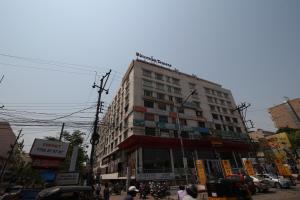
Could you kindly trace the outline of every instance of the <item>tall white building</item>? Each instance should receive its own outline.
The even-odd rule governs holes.
[[[131,62],[120,87],[100,125],[100,141],[96,149],[96,162],[94,169],[96,173],[100,173],[103,179],[125,179],[128,169],[135,180],[179,180],[184,179],[182,148],[183,147],[189,170],[189,175],[193,173],[195,159],[203,159],[207,175],[214,176],[222,176],[222,169],[219,159],[228,159],[233,167],[242,167],[241,159],[249,150],[249,144],[245,133],[245,128],[237,111],[233,111],[236,105],[230,90],[224,88],[220,85],[200,78],[196,76],[183,73],[173,68],[165,67],[142,60],[137,59]],[[183,145],[179,142],[182,137]]]

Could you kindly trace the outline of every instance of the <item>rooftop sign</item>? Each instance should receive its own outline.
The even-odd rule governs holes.
[[[141,58],[144,59],[144,60],[154,64],[157,64],[169,67],[172,67],[172,65],[162,61],[158,59],[153,58],[152,56],[150,57],[144,55],[138,52],[136,52],[136,54],[137,58]]]
[[[69,144],[64,142],[57,141],[53,141],[40,139],[35,139],[31,149],[30,154],[32,156],[36,156],[54,158],[65,158],[67,153],[68,147]]]

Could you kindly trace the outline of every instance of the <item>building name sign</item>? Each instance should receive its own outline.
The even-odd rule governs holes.
[[[153,56],[149,57],[144,55],[138,52],[136,52],[136,56],[139,58],[141,58],[145,60],[145,61],[149,61],[150,63],[157,64],[169,67],[172,67],[172,65],[168,63],[162,61],[158,59],[151,57]]]
[[[58,173],[56,177],[56,184],[59,185],[77,185],[79,181],[79,173],[76,172],[72,173],[74,172],[70,172],[68,173]]]

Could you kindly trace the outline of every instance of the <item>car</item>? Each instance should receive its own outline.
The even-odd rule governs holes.
[[[254,183],[256,190],[256,192],[268,192],[270,187],[270,185],[269,181],[266,180],[260,177],[256,176],[250,176],[252,179]]]
[[[38,200],[53,200],[51,199],[60,200],[90,200],[94,199],[92,187],[88,186],[55,186],[43,190],[39,192],[36,198]]]
[[[21,193],[23,188],[23,186],[15,185],[14,186],[10,186],[6,188],[3,195],[1,196],[0,197],[1,200],[12,199],[19,199],[21,197]]]
[[[290,180],[273,174],[258,174],[257,177],[260,177],[264,179],[265,180],[269,181],[269,182],[271,186],[271,187],[280,188],[290,188],[292,184]]]

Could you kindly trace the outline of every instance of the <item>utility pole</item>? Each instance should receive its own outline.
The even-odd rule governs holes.
[[[21,136],[22,128],[19,132],[17,137],[14,143],[11,147],[11,152],[10,150],[9,155],[6,161],[5,162],[3,167],[2,168],[0,176],[0,182],[2,182],[4,177],[4,173],[6,169],[7,165],[11,158],[14,152],[14,149],[18,141],[18,140]]]
[[[99,142],[100,134],[99,136],[98,130],[99,116],[99,112],[101,112],[103,104],[101,101],[102,92],[105,91],[107,95],[108,93],[108,89],[105,89],[106,84],[111,72],[111,70],[108,72],[103,76],[102,77],[100,81],[100,86],[99,86],[94,83],[93,88],[99,88],[98,93],[97,109],[96,110],[95,119],[94,123],[93,132],[90,142],[92,146],[91,148],[90,161],[90,168],[89,181],[89,185],[93,186],[93,182],[94,176],[93,169],[94,161],[95,147]]]
[[[188,179],[188,174],[187,170],[188,172],[187,165],[187,158],[186,158],[184,149],[183,140],[181,134],[181,128],[179,116],[179,109],[182,109],[183,108],[185,103],[186,103],[190,96],[196,93],[196,89],[192,91],[185,99],[180,105],[181,106],[177,108],[177,119],[178,129],[178,133],[180,140],[181,150],[183,158],[184,171],[185,175],[186,182],[187,186],[189,184]],[[174,102],[174,106],[175,108],[175,104]]]
[[[61,141],[64,129],[65,123],[63,123],[62,126],[60,135],[59,140],[60,141]]]
[[[256,162],[259,166],[259,161],[257,156],[257,152],[255,146],[254,147],[254,142],[250,136],[249,135],[249,129],[254,128],[254,124],[252,120],[246,120],[246,113],[247,109],[252,105],[249,103],[243,102],[235,108],[232,112],[237,111],[241,117],[242,122],[245,128],[246,134],[250,142],[250,146],[253,154],[254,154]],[[250,127],[248,127],[247,123],[251,124],[250,125]]]

